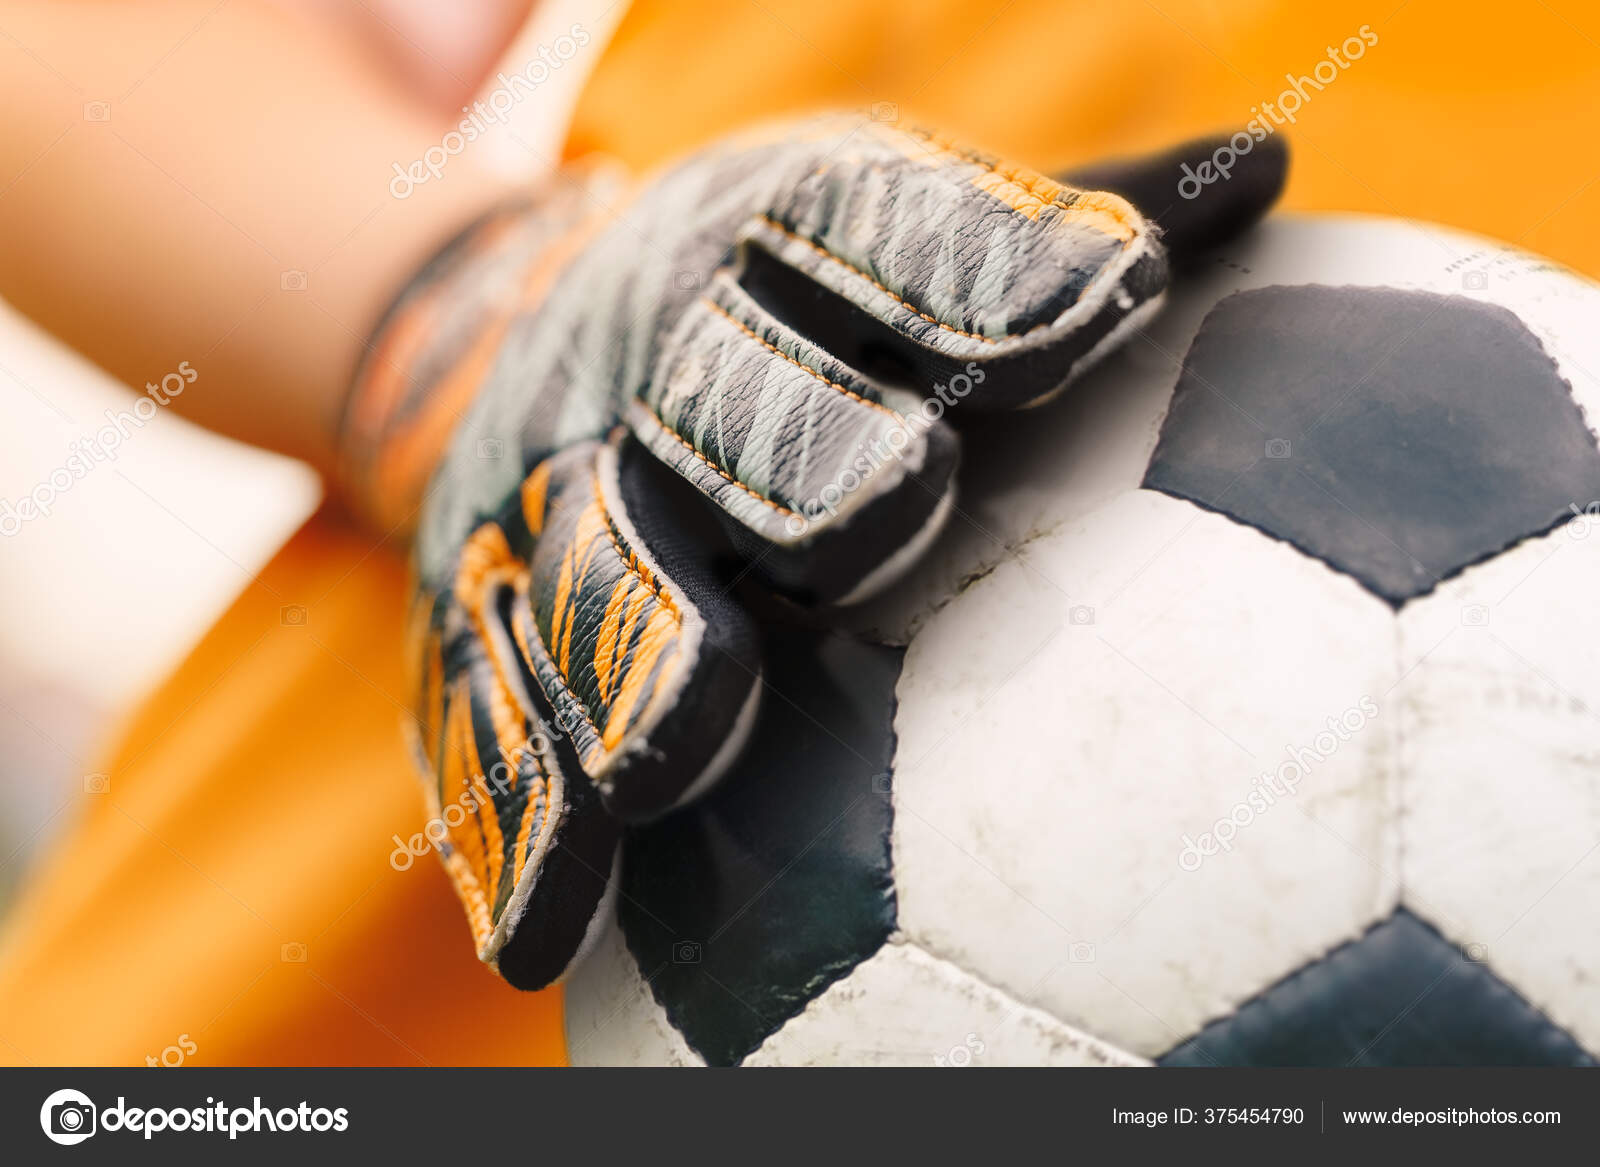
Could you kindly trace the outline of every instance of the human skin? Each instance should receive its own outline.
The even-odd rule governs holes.
[[[453,159],[446,180],[421,185],[404,201],[388,193],[394,165],[418,158],[459,117],[348,35],[336,35],[312,14],[269,3],[175,0],[76,3],[0,2],[0,297],[128,385],[140,389],[187,362],[199,372],[198,383],[172,406],[202,426],[333,469],[338,420],[354,370],[379,316],[410,275],[456,230],[509,193],[508,180],[477,163],[470,150]]]

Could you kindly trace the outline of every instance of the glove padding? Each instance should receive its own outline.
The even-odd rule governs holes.
[[[462,380],[469,360],[482,367],[475,399],[432,486],[418,540],[419,591],[410,650],[417,671],[419,751],[434,812],[448,829],[440,848],[469,916],[480,955],[517,987],[541,988],[569,970],[604,920],[622,822],[655,817],[707,789],[739,752],[761,693],[757,633],[716,566],[729,546],[767,584],[810,603],[858,599],[887,584],[929,543],[951,506],[959,443],[943,414],[1026,407],[1050,398],[1157,307],[1167,275],[1156,232],[1120,197],[1083,192],[925,135],[835,117],[737,139],[710,149],[645,186],[623,215],[533,260],[511,312],[450,343],[451,361],[423,352],[421,384]],[[460,266],[444,260],[424,275],[446,286]]]

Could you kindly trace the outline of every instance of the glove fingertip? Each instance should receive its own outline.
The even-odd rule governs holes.
[[[713,787],[736,758],[753,724],[762,686],[758,636],[754,622],[709,565],[710,531],[696,526],[693,510],[680,505],[682,487],[635,440],[623,438],[606,473],[623,538],[673,596],[682,618],[676,635],[677,675],[669,707],[640,727],[594,777],[609,813],[626,822],[646,822],[691,801]]]
[[[1240,235],[1261,219],[1279,199],[1287,180],[1290,152],[1285,137],[1275,134],[1258,141],[1246,133],[1250,147],[1239,151],[1236,134],[1197,138],[1153,155],[1101,162],[1067,172],[1060,179],[1076,186],[1106,189],[1128,200],[1162,230],[1165,247],[1175,264],[1187,265],[1207,250]]]

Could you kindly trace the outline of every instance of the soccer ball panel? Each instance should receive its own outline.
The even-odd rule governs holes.
[[[1600,612],[1589,598],[1600,593],[1600,539],[1589,538],[1590,519],[1583,517],[1476,568],[1402,611],[1400,621],[1406,676],[1397,689],[1401,708],[1405,897],[1416,909],[1592,1049],[1600,1049],[1600,929],[1591,926],[1600,889]]]
[[[699,1066],[705,1064],[690,1048],[654,998],[627,946],[616,920],[612,919],[578,972],[564,987],[564,1010],[568,1061],[574,1065],[648,1065]]]
[[[1264,1065],[1398,1066],[1402,1065],[1593,1065],[1592,1057],[1482,963],[1470,957],[1415,914],[1403,908],[1356,939],[1295,972],[1161,1058],[1165,1066]]]
[[[889,840],[894,694],[903,652],[807,627],[768,630],[762,704],[745,754],[719,788],[693,807],[625,835],[618,916],[631,953],[673,1025],[709,1065],[736,1064],[827,986],[877,950],[895,930],[895,899]]]
[[[961,1067],[983,1065],[1135,1066],[1145,1062],[1007,996],[991,986],[910,943],[891,942],[830,987],[744,1061],[749,1066],[847,1065]]]
[[[894,794],[895,865],[901,929],[908,937],[1022,1000],[1143,1056],[1160,1054],[1291,969],[1362,932],[1393,908],[1396,895],[1389,729],[1375,698],[1393,684],[1393,612],[1351,580],[1254,530],[1161,494],[1139,491],[1025,548],[934,615],[911,642],[900,683]]]
[[[1345,572],[1396,606],[1477,562],[1566,518],[1568,499],[1600,494],[1600,454],[1555,363],[1523,322],[1507,308],[1454,295],[1353,287],[1270,287],[1226,297],[1207,315],[1188,355],[1145,483],[1254,525]]]

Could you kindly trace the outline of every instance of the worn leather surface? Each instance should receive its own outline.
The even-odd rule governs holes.
[[[1573,517],[1573,500],[1600,498],[1600,456],[1559,367],[1543,343],[1514,312],[1464,296],[1406,290],[1306,285],[1263,288],[1227,297],[1210,310],[1189,351],[1144,484],[1257,527],[1331,566],[1397,609],[1470,566]],[[1304,373],[1289,382],[1275,371],[1291,360]]]
[[[1159,1064],[1169,1066],[1261,1065],[1288,1066],[1592,1066],[1595,1059],[1484,964],[1470,957],[1413,913],[1403,907],[1356,939],[1293,973],[1160,1057]]]

